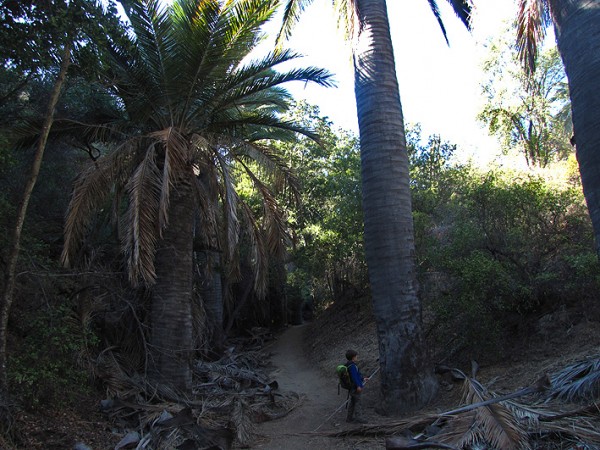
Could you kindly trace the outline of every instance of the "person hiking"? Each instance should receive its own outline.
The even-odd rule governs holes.
[[[364,387],[364,383],[368,380],[368,378],[363,377],[357,365],[358,357],[358,353],[354,350],[348,350],[346,353],[347,365],[350,378],[352,382],[352,386],[349,392],[349,402],[346,421],[352,423],[367,423],[361,416],[361,394]]]

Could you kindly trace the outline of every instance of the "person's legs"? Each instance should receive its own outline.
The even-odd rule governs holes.
[[[349,398],[346,421],[348,422],[352,422],[353,420],[356,404],[357,400],[355,396],[357,394],[356,391],[351,391],[349,394]]]
[[[347,417],[346,421],[351,422],[366,423],[366,421],[362,418],[361,413],[361,408],[360,403],[361,397],[361,393],[354,390],[350,392],[350,401],[349,401]]]

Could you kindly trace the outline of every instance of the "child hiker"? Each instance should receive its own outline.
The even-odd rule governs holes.
[[[357,365],[358,357],[358,353],[354,350],[348,350],[346,353],[347,365],[350,378],[352,382],[352,387],[349,392],[350,398],[348,408],[346,421],[356,423],[367,423],[361,416],[361,406],[360,408],[361,393],[368,378],[363,377]]]

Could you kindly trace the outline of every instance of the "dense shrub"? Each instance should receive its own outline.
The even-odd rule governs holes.
[[[537,176],[496,171],[481,173],[464,168],[469,177],[454,177],[461,182],[449,186],[454,193],[427,214],[417,211],[415,215],[420,278],[425,300],[435,319],[436,334],[440,342],[448,342],[448,335],[454,336],[451,351],[468,347],[471,356],[479,356],[490,351],[496,352],[513,338],[518,338],[520,331],[537,317],[562,305],[570,305],[580,301],[600,287],[600,272],[594,251],[592,230],[581,191],[566,184],[558,187]]]
[[[30,312],[31,316],[26,321],[21,320],[17,347],[12,352],[9,358],[8,373],[10,385],[27,408],[34,408],[40,405],[64,405],[75,400],[79,394],[87,392],[90,388],[89,372],[86,365],[88,354],[100,341],[93,331],[82,324],[69,301],[64,300],[51,305],[49,304]]]

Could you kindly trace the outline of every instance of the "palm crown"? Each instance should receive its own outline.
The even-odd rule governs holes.
[[[265,146],[266,139],[281,140],[296,132],[317,138],[311,131],[280,117],[291,101],[289,93],[280,86],[289,81],[315,82],[326,86],[331,84],[331,75],[322,69],[306,68],[277,72],[274,67],[300,56],[290,51],[272,52],[255,61],[245,62],[262,38],[261,27],[273,14],[277,3],[271,0],[239,0],[223,2],[212,0],[181,0],[166,8],[156,0],[141,0],[131,4],[128,13],[131,23],[128,44],[111,46],[106,59],[106,79],[121,109],[122,119],[92,127],[97,137],[115,144],[114,151],[91,166],[77,181],[67,217],[63,262],[71,263],[83,238],[90,217],[110,194],[126,202],[121,219],[121,239],[132,281],[142,280],[149,285],[155,281],[154,257],[156,245],[169,221],[169,205],[173,190],[185,182],[192,185],[206,235],[215,235],[216,212],[214,193],[219,193],[227,227],[227,256],[232,257],[239,229],[238,211],[250,216],[250,208],[239,208],[234,180],[236,173],[246,172],[264,199],[264,216],[267,241],[277,241],[273,233],[282,229],[281,218],[269,189],[251,170],[250,159],[293,188],[291,173],[278,157]],[[254,244],[261,237],[254,228]],[[201,174],[204,183],[196,182]]]

